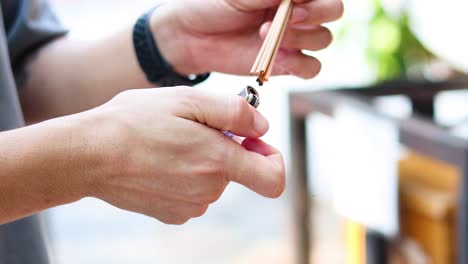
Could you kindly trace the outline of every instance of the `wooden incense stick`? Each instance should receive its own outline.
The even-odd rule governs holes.
[[[286,28],[290,17],[292,12],[293,6],[292,0],[282,0],[278,9],[265,39],[250,73],[253,76],[258,76],[257,82],[261,85],[269,79],[272,73],[274,63]]]

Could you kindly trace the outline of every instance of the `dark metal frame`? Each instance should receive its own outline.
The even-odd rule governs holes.
[[[396,120],[382,115],[383,118],[393,120],[399,129],[400,137],[400,143],[422,154],[448,163],[458,168],[462,178],[459,191],[458,238],[458,263],[468,264],[468,141],[459,138],[451,135],[444,129],[434,124],[431,119],[433,114],[433,101],[436,94],[442,91],[468,89],[468,83],[465,78],[448,82],[410,82],[406,81],[385,83],[371,87],[340,89],[327,92],[292,92],[289,96],[290,126],[290,152],[291,162],[289,180],[290,193],[294,196],[292,200],[295,220],[295,235],[297,263],[305,264],[310,262],[311,230],[311,207],[307,176],[306,125],[306,119],[309,114],[318,112],[328,115],[333,115],[334,107],[340,102],[344,101],[371,113],[381,115],[367,102],[376,96],[397,95],[406,95],[412,100],[415,115],[410,118],[402,120]],[[379,235],[373,232],[367,232],[367,241],[379,241],[379,245],[372,243],[367,243],[367,262],[371,264],[375,263],[382,264],[382,258],[386,256],[385,247],[381,244],[383,240]]]

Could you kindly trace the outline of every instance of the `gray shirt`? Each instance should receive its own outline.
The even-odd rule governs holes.
[[[38,0],[0,0],[0,132],[21,127],[24,123],[13,74],[13,68],[21,69],[23,59],[41,45],[66,32],[60,26],[46,1]],[[12,223],[0,226],[0,264],[49,264],[49,258],[44,236],[44,227],[41,220],[41,216],[33,216]]]

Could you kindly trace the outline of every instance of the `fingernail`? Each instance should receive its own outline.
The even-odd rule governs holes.
[[[265,38],[271,26],[271,22],[269,22],[262,24],[262,26],[260,28],[260,36],[263,38]]]
[[[269,128],[269,124],[267,120],[260,112],[256,111],[255,110],[254,118],[254,122],[253,127],[254,125],[254,130],[260,135],[258,136],[262,136],[267,132]]]
[[[304,21],[309,16],[309,12],[306,8],[302,7],[294,7],[291,17],[290,23],[292,24]]]
[[[275,165],[281,170],[279,171],[284,171],[284,160],[281,154],[278,155],[270,156],[270,160],[272,160]],[[282,176],[284,176],[283,174]]]

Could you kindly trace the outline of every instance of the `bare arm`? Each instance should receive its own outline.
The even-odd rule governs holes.
[[[21,93],[22,104],[28,121],[33,122],[82,111],[104,103],[123,90],[135,88],[155,87],[147,82],[137,62],[132,43],[132,25],[107,39],[86,43],[79,43],[68,38],[64,38],[47,45],[31,58],[26,67],[26,81]],[[230,1],[222,0],[176,0],[170,1],[154,11],[151,22],[152,30],[162,54],[180,74],[201,73],[215,71],[242,75],[248,73],[266,34],[272,14],[280,0],[266,0],[261,1],[241,0]],[[320,70],[320,64],[317,59],[301,54],[301,49],[318,50],[327,47],[332,39],[330,31],[319,24],[334,20],[343,14],[342,0],[295,0],[296,4],[290,27],[285,36],[274,73],[275,75],[290,74],[305,78],[313,78]]]
[[[20,95],[23,108],[27,121],[34,122],[83,111],[104,103],[123,90],[134,88],[143,88],[151,86],[146,80],[138,65],[133,50],[130,30],[125,30],[115,35],[95,42],[81,42],[65,37],[57,40],[47,45],[30,58],[26,65],[24,76],[25,80]]]
[[[244,100],[237,96],[214,95],[188,88],[136,90],[121,93],[107,103],[100,105],[123,90],[151,86],[145,79],[137,64],[131,41],[131,27],[109,38],[90,43],[77,43],[64,37],[45,46],[27,63],[25,84],[21,91],[22,104],[28,120],[34,122],[98,107],[80,114],[53,119],[33,126],[0,134],[0,224],[32,214],[43,209],[74,201],[87,196],[97,197],[118,207],[154,217],[166,223],[183,223],[191,218],[203,215],[209,205],[219,198],[230,181],[235,181],[267,197],[277,197],[284,191],[284,166],[281,153],[258,139],[268,131],[268,121]],[[276,8],[280,0],[172,0],[157,10],[152,20],[153,32],[159,42],[162,53],[180,74],[216,71],[242,75],[248,72],[268,27],[269,14]],[[279,74],[292,74],[306,78],[315,77],[321,66],[316,59],[299,53],[301,49],[322,49],[331,42],[331,33],[319,24],[340,17],[342,10],[341,0],[294,0],[296,4],[290,28],[285,36],[274,73]],[[225,136],[219,131],[229,131],[247,138],[241,145]]]
[[[219,198],[230,181],[236,181],[265,196],[277,197],[284,191],[284,166],[280,152],[257,139],[268,131],[268,121],[244,100],[237,96],[223,96],[196,91],[186,86],[172,89],[151,89],[126,91],[102,106],[79,114],[58,118],[17,130],[0,133],[0,216],[0,224],[27,216],[44,209],[75,201],[85,197],[96,197],[121,208],[154,217],[166,223],[181,224],[192,218],[203,215],[209,206]],[[242,146],[224,135],[220,130],[228,130],[239,135],[251,138],[244,141]],[[223,111],[224,105],[234,110],[227,113]]]
[[[70,118],[60,121],[53,120],[49,122],[7,132],[0,133],[0,145],[3,149],[0,153],[0,224],[24,217],[44,209],[78,200],[81,196],[80,186],[84,186],[80,181],[84,178],[79,169],[85,167],[91,171],[92,164],[86,162],[90,160],[85,158],[77,136],[84,137],[89,133],[83,130],[84,126]]]

